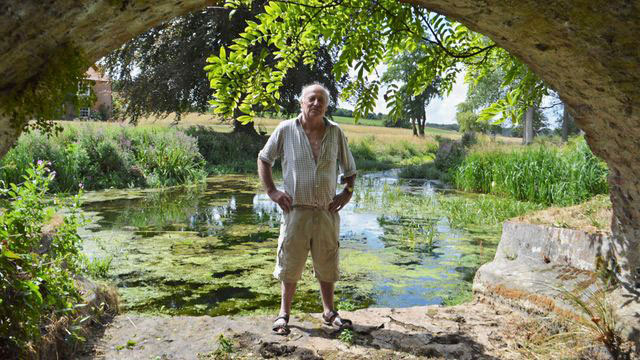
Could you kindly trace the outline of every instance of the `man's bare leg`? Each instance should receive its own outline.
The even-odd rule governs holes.
[[[295,282],[291,283],[281,282],[281,305],[280,312],[279,316],[287,315],[291,313],[291,307],[294,295],[295,295],[297,283]]]
[[[323,307],[323,312],[325,315],[329,313],[334,310],[334,288],[335,282],[329,282],[319,281],[322,299]]]

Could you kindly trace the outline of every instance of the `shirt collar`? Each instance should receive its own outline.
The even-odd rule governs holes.
[[[324,124],[326,128],[331,127],[336,125],[336,123],[330,120],[325,116],[323,117],[324,123]],[[296,125],[300,127],[301,127],[301,124],[302,114],[299,114],[296,118]]]

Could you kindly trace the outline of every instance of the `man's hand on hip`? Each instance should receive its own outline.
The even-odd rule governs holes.
[[[350,200],[352,196],[352,192],[345,190],[342,191],[342,192],[335,196],[334,197],[332,201],[329,205],[329,211],[334,212],[340,211]]]
[[[277,203],[284,212],[288,212],[291,210],[292,204],[292,200],[291,196],[284,192],[278,190],[274,190],[267,193],[271,200]]]

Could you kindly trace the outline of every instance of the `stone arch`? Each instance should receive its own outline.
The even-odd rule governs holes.
[[[495,0],[406,0],[449,16],[490,37],[498,44],[517,56],[553,87],[570,107],[576,122],[585,131],[587,140],[593,151],[607,162],[610,170],[609,181],[614,210],[613,228],[620,262],[630,283],[640,281],[640,161],[640,111],[637,106],[640,99],[640,20],[640,0],[579,1],[567,0],[544,2],[532,0],[513,1]],[[193,0],[133,0],[49,1],[3,2],[0,7],[0,95],[28,81],[37,81],[39,68],[58,45],[71,42],[83,49],[89,60],[96,60],[134,36],[165,20],[208,6],[216,5],[217,1]],[[19,131],[11,129],[9,119],[0,117],[0,155],[4,154],[17,138]]]

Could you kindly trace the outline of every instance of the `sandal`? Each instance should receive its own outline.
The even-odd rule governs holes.
[[[341,318],[337,311],[332,310],[329,314],[325,315],[323,312],[322,317],[325,325],[338,327],[340,330],[345,329],[353,329],[353,325],[351,320]]]
[[[272,326],[272,329],[275,334],[280,335],[286,336],[290,333],[290,329],[288,325],[289,319],[289,314],[285,314],[287,315],[282,315],[277,317],[274,322]],[[283,325],[282,321],[281,320],[285,321]]]

